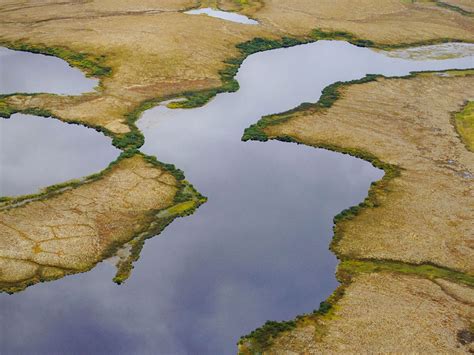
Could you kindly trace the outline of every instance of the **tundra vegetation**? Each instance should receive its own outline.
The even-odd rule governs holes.
[[[121,284],[128,276],[146,238],[162,230],[174,217],[190,213],[205,200],[184,180],[183,173],[138,152],[144,138],[134,124],[143,111],[171,98],[186,98],[183,102],[170,103],[171,107],[190,108],[204,104],[219,92],[238,90],[238,84],[233,78],[244,57],[259,51],[325,39],[345,40],[359,46],[389,49],[433,43],[474,41],[473,10],[470,0],[418,1],[392,0],[360,0],[355,8],[352,1],[233,0],[195,1],[191,0],[51,1],[4,1],[0,5],[0,44],[6,47],[57,56],[101,81],[96,91],[76,96],[22,93],[0,96],[0,116],[7,117],[16,112],[32,113],[98,129],[113,138],[113,144],[125,152],[108,169],[85,179],[47,188],[40,195],[1,199],[0,222],[0,288],[13,293],[39,281],[56,279],[69,274],[88,270],[106,257],[120,253],[115,281]],[[472,192],[473,154],[465,148],[470,144],[470,105],[465,102],[472,98],[472,72],[449,72],[443,76],[427,73],[404,79],[370,77],[351,84],[337,83],[327,88],[318,104],[304,104],[292,111],[267,117],[245,132],[244,139],[278,139],[331,149],[359,156],[384,169],[387,175],[373,186],[366,201],[337,215],[332,249],[342,261],[337,271],[341,286],[315,312],[284,323],[270,322],[241,340],[239,348],[242,353],[348,351],[472,351],[473,286],[472,281]],[[239,12],[259,21],[259,26],[248,26],[205,16],[189,16],[182,12],[196,7],[214,7]]]
[[[474,223],[469,211],[474,209],[473,188],[474,155],[467,148],[467,133],[458,133],[460,125],[466,130],[470,127],[471,103],[465,103],[474,93],[470,89],[474,82],[471,70],[439,73],[421,73],[402,78],[371,77],[358,81],[334,84],[324,92],[319,103],[305,104],[291,111],[265,117],[244,133],[244,139],[278,139],[343,152],[366,159],[385,171],[385,178],[373,184],[365,201],[342,212],[334,218],[334,237],[331,247],[341,261],[337,274],[341,285],[327,301],[331,306],[325,314],[310,314],[299,317],[284,327],[270,324],[242,338],[239,345],[242,353],[291,351],[298,352],[314,352],[374,349],[382,351],[426,351],[427,344],[436,344],[431,351],[471,351],[472,343],[458,340],[460,334],[472,334],[472,319],[474,292],[474,265],[472,261],[472,250]],[[416,308],[423,292],[431,304],[422,310]],[[425,324],[425,312],[438,315],[438,323]],[[383,282],[396,283],[397,287],[389,287]],[[333,98],[327,106],[328,97]]]

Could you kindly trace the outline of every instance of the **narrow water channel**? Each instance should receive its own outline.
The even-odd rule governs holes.
[[[316,102],[322,89],[335,81],[361,78],[367,74],[406,75],[409,71],[474,67],[473,57],[434,61],[419,61],[390,57],[365,48],[358,48],[346,43],[322,41],[312,44],[254,54],[245,61],[237,76],[241,89],[235,93],[219,95],[204,107],[191,110],[170,110],[161,106],[146,112],[138,124],[147,139],[143,151],[165,162],[172,162],[185,171],[187,179],[210,199],[194,215],[176,220],[158,237],[148,241],[130,279],[120,287],[110,281],[115,271],[113,265],[104,262],[90,272],[35,286],[13,296],[0,295],[1,338],[0,353],[71,353],[72,348],[78,353],[230,354],[235,352],[238,337],[262,325],[267,320],[293,319],[297,314],[311,311],[338,286],[334,276],[336,260],[328,249],[332,233],[332,217],[340,211],[363,200],[371,182],[380,178],[383,173],[364,161],[329,151],[279,142],[240,142],[243,130],[263,115],[290,109],[305,101]]]

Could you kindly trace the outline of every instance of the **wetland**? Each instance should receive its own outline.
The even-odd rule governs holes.
[[[332,235],[333,217],[342,210],[363,201],[372,182],[380,179],[384,173],[362,160],[330,151],[280,142],[241,142],[243,131],[262,116],[291,109],[303,102],[316,102],[325,87],[335,82],[359,79],[368,74],[382,74],[386,76],[402,76],[417,71],[473,67],[473,56],[436,60],[390,57],[382,53],[337,41],[320,41],[315,43],[258,53],[245,60],[236,77],[241,89],[234,93],[220,94],[203,107],[192,109],[170,109],[163,105],[146,111],[137,123],[146,138],[141,151],[166,163],[172,163],[185,172],[186,178],[209,200],[192,215],[175,221],[156,238],[148,240],[130,279],[119,287],[109,281],[115,270],[111,262],[103,262],[90,272],[31,287],[15,296],[0,295],[1,317],[13,321],[3,330],[2,352],[65,352],[73,348],[79,352],[107,352],[122,353],[158,351],[162,353],[233,353],[239,336],[247,333],[269,320],[289,320],[298,314],[310,312],[338,286],[334,274],[337,260],[328,248]],[[24,342],[16,335],[29,331],[29,342]]]

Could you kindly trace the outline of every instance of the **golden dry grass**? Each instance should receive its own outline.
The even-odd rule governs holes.
[[[411,3],[407,1],[393,0],[358,0],[356,5],[352,0],[321,0],[317,1],[307,0],[267,0],[262,10],[253,15],[264,24],[279,30],[284,33],[290,33],[294,35],[305,35],[313,28],[321,28],[325,30],[350,32],[361,38],[385,44],[396,44],[430,40],[438,38],[456,38],[472,41],[473,29],[473,20],[462,15],[439,7],[431,3]]]
[[[413,263],[433,263],[466,272],[474,273],[473,249],[474,245],[474,220],[471,215],[474,210],[474,154],[468,151],[453,127],[452,114],[462,108],[465,101],[474,94],[474,76],[443,77],[433,75],[404,79],[380,79],[374,82],[349,86],[343,90],[343,96],[329,110],[310,113],[302,112],[284,124],[267,127],[266,132],[271,136],[287,135],[310,145],[327,144],[356,149],[373,154],[382,161],[402,167],[401,176],[390,181],[384,193],[378,196],[380,207],[365,209],[353,220],[344,220],[337,225],[342,239],[335,246],[335,251],[341,256],[360,259],[369,258],[398,260]]]
[[[42,279],[55,279],[70,273],[86,271],[103,259],[104,255],[110,248],[124,244],[146,229],[153,219],[151,212],[173,205],[173,198],[178,188],[176,180],[171,174],[147,162],[139,154],[134,157],[122,160],[115,165],[100,179],[45,199],[35,200],[19,207],[0,209],[0,290],[14,291]]]
[[[311,322],[302,323],[294,330],[280,336],[264,354],[293,354],[352,353],[464,353],[474,350],[472,344],[463,344],[458,339],[462,332],[468,331],[474,315],[474,289],[444,280],[432,281],[414,276],[401,275],[388,273],[373,273],[358,276],[346,290],[345,295],[339,303],[333,315],[316,325]],[[322,340],[318,340],[316,334],[324,333]]]

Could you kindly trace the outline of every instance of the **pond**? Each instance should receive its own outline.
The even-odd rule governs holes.
[[[187,179],[210,200],[191,216],[176,220],[158,237],[147,242],[130,278],[123,286],[116,286],[111,281],[115,271],[110,263],[102,263],[89,273],[71,276],[54,282],[36,285],[17,295],[0,295],[1,353],[102,353],[227,354],[235,353],[237,339],[269,320],[293,319],[297,314],[310,312],[338,286],[334,274],[337,261],[328,248],[332,235],[332,218],[340,211],[363,200],[371,182],[381,178],[382,172],[364,161],[345,155],[299,145],[272,141],[264,143],[239,141],[244,129],[264,115],[290,109],[305,101],[316,102],[324,87],[336,81],[358,79],[371,72],[389,75],[407,75],[409,71],[473,67],[472,57],[425,61],[390,57],[366,48],[359,48],[343,42],[321,42],[255,54],[246,59],[237,76],[241,88],[238,92],[219,95],[204,107],[190,110],[170,110],[162,105],[146,112],[137,124],[145,136],[144,152],[156,156],[161,161],[174,163],[185,172]]]
[[[91,129],[76,125],[72,125],[53,119],[20,114],[15,114],[9,119],[0,119],[0,196],[9,196],[36,193],[40,188],[93,174],[101,170],[118,157],[120,151],[111,145],[111,139]],[[11,50],[0,46],[0,95],[19,92],[32,93],[78,94],[93,90],[98,83],[97,79],[88,78],[79,70],[70,66],[64,61],[56,57]]]
[[[15,114],[9,119],[0,119],[0,196],[10,196],[36,193],[40,188],[89,175],[102,170],[118,157],[120,151],[111,145],[111,139],[91,129],[82,126],[68,124],[55,119],[19,114]]]
[[[199,9],[191,10],[184,13],[192,15],[197,15],[204,14],[208,16],[223,19],[229,21],[245,24],[252,25],[258,25],[258,21],[253,20],[244,15],[232,12],[228,12],[210,8],[203,8]]]
[[[68,63],[58,58],[50,56],[11,50],[6,48],[0,47],[0,94],[25,93],[51,93],[69,95],[76,95],[85,92],[93,91],[98,84],[98,80],[93,78],[88,78],[78,69],[70,67]]]

